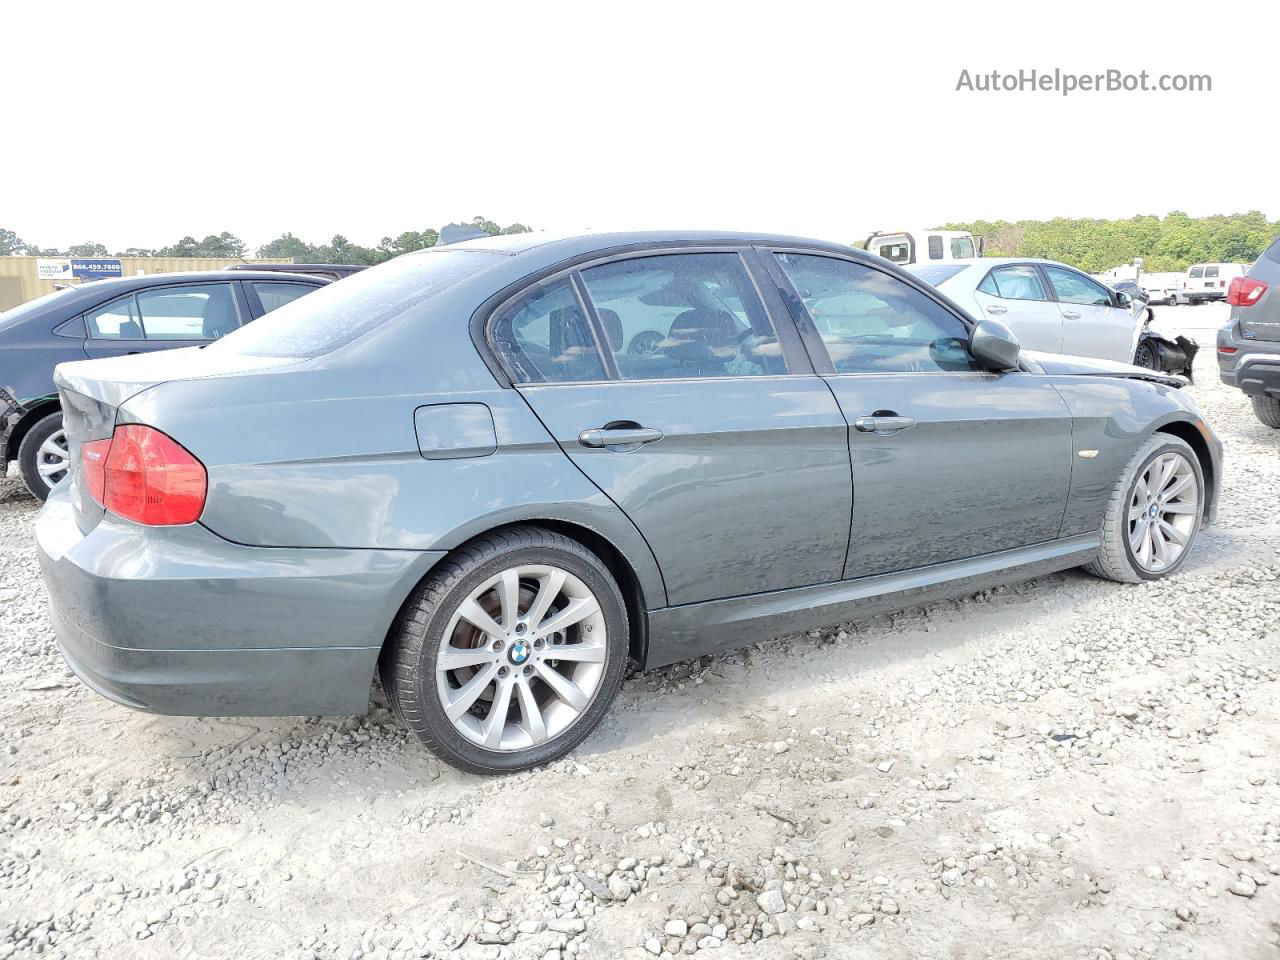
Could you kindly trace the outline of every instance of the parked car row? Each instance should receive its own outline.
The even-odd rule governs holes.
[[[66,429],[68,477],[54,487],[36,523],[38,551],[60,646],[70,667],[95,691],[136,708],[191,715],[363,713],[376,671],[397,716],[438,756],[464,769],[491,774],[549,762],[581,743],[610,707],[630,658],[650,667],[1074,566],[1118,582],[1153,581],[1179,570],[1216,507],[1223,449],[1178,377],[1119,363],[1023,350],[1004,322],[1024,302],[1036,305],[1028,334],[1040,347],[1077,349],[1077,320],[1127,360],[1138,338],[1129,304],[1075,272],[1035,261],[976,262],[972,276],[934,286],[884,259],[837,244],[774,235],[671,232],[552,237],[534,234],[488,238],[408,254],[312,293],[198,348],[61,363],[54,374]],[[71,327],[86,344],[103,305],[78,305]],[[141,292],[124,292],[138,318],[145,329]]]

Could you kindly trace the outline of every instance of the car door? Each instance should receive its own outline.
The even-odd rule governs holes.
[[[773,251],[775,275],[796,315],[816,366],[825,376],[848,421],[854,492],[854,508],[845,578],[854,578],[921,567],[1025,546],[1057,538],[1065,508],[1071,469],[1071,415],[1047,379],[1023,372],[982,372],[967,351],[969,325],[920,286],[858,260],[798,251]]]
[[[1032,264],[1005,264],[990,269],[975,289],[974,298],[981,313],[1004,323],[1015,333],[1024,349],[1056,353],[1062,352],[1063,320],[1059,307],[1048,291],[1038,269]]]
[[[1043,264],[1042,268],[1054,291],[1063,320],[1062,354],[1099,358],[1128,363],[1132,362],[1141,325],[1128,309],[1117,306],[1110,291],[1106,287],[1083,274],[1064,266]]]
[[[749,265],[749,252],[732,249],[678,250],[610,259],[549,278],[494,312],[488,337],[522,395],[579,469],[632,520],[656,555],[672,606],[839,580],[844,565],[852,497],[846,423],[825,382],[814,373],[780,303],[767,310]]]
[[[201,345],[223,336],[240,326],[245,313],[234,282],[209,282],[203,283],[177,284],[141,289],[85,313],[86,334],[85,351],[92,358]]]

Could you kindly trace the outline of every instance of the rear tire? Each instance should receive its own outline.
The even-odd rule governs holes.
[[[26,433],[19,447],[18,460],[21,475],[28,490],[40,501],[46,500],[54,485],[66,476],[70,466],[60,410],[40,418]]]
[[[1280,429],[1280,400],[1267,397],[1250,397],[1251,402],[1255,416],[1263,424],[1274,429]]]
[[[431,571],[406,603],[391,632],[380,661],[381,679],[394,714],[440,759],[463,770],[481,774],[513,772],[554,761],[578,746],[600,721],[620,687],[629,651],[629,623],[621,590],[603,562],[579,542],[541,527],[523,526],[487,534],[458,549]]]
[[[1187,442],[1170,434],[1156,433],[1140,446],[1118,478],[1104,513],[1099,554],[1085,569],[1100,577],[1119,582],[1135,583],[1160,579],[1180,569],[1190,552],[1204,516],[1205,483],[1198,457]],[[1171,472],[1162,471],[1168,464]]]

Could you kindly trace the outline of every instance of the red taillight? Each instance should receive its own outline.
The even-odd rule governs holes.
[[[111,438],[86,442],[81,444],[82,474],[85,485],[93,499],[101,505],[104,501],[106,460],[111,444]]]
[[[146,525],[176,525],[194,523],[202,512],[207,490],[207,473],[200,461],[174,440],[154,428],[137,424],[118,426],[112,438],[81,444],[84,481],[92,497],[108,510],[124,518]]]
[[[1268,285],[1264,282],[1246,276],[1233,278],[1228,289],[1227,303],[1232,306],[1247,307],[1256,304],[1267,291]]]
[[[1233,354],[1237,352],[1238,348],[1233,346],[1218,346],[1218,352],[1224,354]]]

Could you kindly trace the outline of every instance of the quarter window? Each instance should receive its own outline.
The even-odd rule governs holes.
[[[144,338],[133,295],[119,299],[86,314],[85,318],[89,336],[94,339],[117,340],[140,340]]]
[[[779,342],[738,253],[710,253],[706,254],[666,254],[628,259],[583,269],[581,276],[598,316],[605,339],[604,346],[611,351],[620,377],[629,380],[747,376],[782,374],[788,372]]]
[[[1111,296],[1107,288],[1080,274],[1059,267],[1045,266],[1045,271],[1053,287],[1059,301],[1073,304],[1111,306]]]
[[[309,284],[266,281],[254,281],[251,285],[259,299],[264,315],[298,298],[314,291],[317,286]]]
[[[984,281],[985,285],[988,279],[995,291],[995,295],[1005,299],[1024,300],[1049,300],[1040,279],[1038,272],[1032,265],[1008,265],[993,269]],[[980,284],[979,289],[990,294],[992,289]]]
[[[946,309],[910,285],[886,273],[853,262],[815,255],[778,253],[777,260],[799,296],[822,338],[837,373],[966,371],[978,369],[967,349],[968,330],[963,323]]]
[[[136,295],[145,337],[149,340],[215,340],[238,328],[239,322],[233,293],[228,283],[190,285],[141,291]]]
[[[590,328],[574,290],[567,279],[561,279],[531,290],[504,309],[495,319],[492,335],[494,346],[516,381],[526,383],[606,380],[605,371]]]

